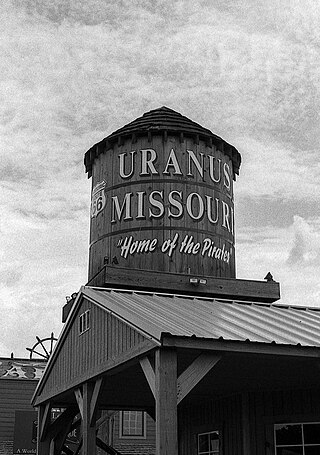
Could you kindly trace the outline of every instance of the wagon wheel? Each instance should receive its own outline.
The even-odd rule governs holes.
[[[41,339],[37,336],[36,337],[37,341],[32,348],[26,348],[30,353],[30,359],[35,359],[39,357],[43,358],[47,360],[48,360],[53,350],[54,345],[57,340],[57,338],[55,338],[53,333],[52,332],[50,337]]]

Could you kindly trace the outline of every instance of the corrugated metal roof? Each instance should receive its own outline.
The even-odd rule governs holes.
[[[246,341],[262,343],[275,343],[285,345],[295,345],[320,347],[320,311],[314,308],[292,307],[279,304],[265,304],[253,302],[182,296],[167,294],[85,287],[83,292],[84,296],[98,303],[147,335],[160,342],[162,333],[168,333],[172,335],[213,339],[222,339],[228,341]]]
[[[165,106],[158,108],[145,113],[141,116],[117,130],[92,147],[86,152],[84,161],[86,168],[86,172],[91,172],[92,167],[92,163],[95,158],[97,147],[99,153],[105,151],[105,144],[111,144],[120,137],[132,136],[133,134],[138,135],[165,131],[173,133],[182,133],[186,135],[197,135],[201,138],[212,140],[215,143],[224,146],[224,152],[229,156],[233,163],[235,173],[238,174],[241,161],[241,155],[235,147],[229,144],[220,137],[214,134],[208,129],[193,121],[179,113]],[[104,146],[99,148],[100,144]]]

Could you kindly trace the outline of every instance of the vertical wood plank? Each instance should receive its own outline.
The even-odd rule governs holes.
[[[177,356],[176,351],[169,349],[159,349],[156,353],[156,369],[155,367],[156,376],[156,455],[178,455],[177,415]]]
[[[91,400],[93,393],[94,388],[94,384],[89,382],[85,382],[83,386],[83,446],[82,451],[83,455],[96,455],[96,436],[95,421],[90,423],[90,418]]]
[[[50,440],[47,436],[46,438],[43,430],[46,425],[47,415],[47,406],[45,405],[40,405],[38,409],[38,414],[37,447],[37,454],[40,455],[48,455],[50,448]]]
[[[140,359],[140,364],[146,378],[148,382],[150,388],[153,394],[154,397],[155,395],[155,375],[154,370],[147,356],[144,358]]]
[[[243,393],[241,399],[241,407],[242,429],[242,438],[243,452],[242,450],[243,455],[250,455],[251,453],[250,440],[250,428],[249,407],[249,397],[248,393]]]

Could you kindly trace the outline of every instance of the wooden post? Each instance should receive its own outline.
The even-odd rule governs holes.
[[[178,455],[177,413],[177,355],[175,350],[169,349],[163,349],[161,348],[156,351],[155,362],[155,371],[156,417],[156,455]]]
[[[96,455],[96,433],[95,420],[91,418],[91,399],[93,394],[94,388],[94,383],[87,382],[83,384],[83,437],[83,442],[82,451],[83,455]]]
[[[50,403],[39,406],[38,411],[38,419],[37,442],[37,455],[48,455],[50,448],[50,438],[46,435],[48,425],[50,425],[50,421],[51,409]]]

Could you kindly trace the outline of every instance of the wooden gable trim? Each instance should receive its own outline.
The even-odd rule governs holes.
[[[71,326],[75,318],[76,313],[78,308],[81,304],[83,295],[84,286],[82,286],[75,300],[72,308],[65,323],[55,346],[52,354],[50,357],[45,369],[44,373],[35,390],[34,394],[32,398],[31,403],[34,407],[37,398],[40,394],[46,382],[48,376],[52,368],[59,353],[68,333]]]
[[[168,347],[207,350],[219,352],[229,352],[247,354],[255,354],[280,356],[320,358],[320,347],[288,345],[273,344],[245,341],[223,341],[203,338],[185,337],[173,336],[169,334],[163,334],[162,341],[162,347]]]
[[[156,347],[158,345],[152,341],[146,340],[138,345],[133,349],[129,352],[126,352],[114,359],[110,359],[100,364],[93,374],[87,373],[83,375],[78,377],[68,385],[68,390],[73,390],[71,389],[77,388],[83,383],[87,381],[92,380],[99,376],[119,367],[128,362],[132,361],[136,358],[145,355]],[[65,388],[61,387],[44,394],[39,393],[35,397],[33,403],[34,406],[38,406],[42,403],[51,399],[67,391]]]
[[[90,292],[93,291],[89,288],[85,288],[84,293],[84,297],[90,302],[95,304],[105,311],[114,316],[121,321],[139,333],[144,337],[151,340],[155,341],[160,347],[160,340],[148,332],[140,328],[139,326],[128,319],[122,316],[117,312],[106,307],[101,298],[101,302],[99,298],[100,297],[98,292],[95,292],[95,296],[91,296]],[[99,289],[103,291],[109,290],[105,288],[93,288],[95,289]],[[122,291],[125,292],[127,291]]]
[[[77,312],[83,301],[85,299],[111,315],[142,335],[147,339],[147,348],[145,349],[143,342],[141,345],[142,352],[145,352],[160,344],[160,341],[155,339],[149,334],[140,329],[136,325],[132,324],[116,312],[109,310],[106,306],[99,302],[98,293],[95,293],[96,301],[92,295],[87,293],[87,289],[83,286],[80,290],[71,310],[57,342],[53,353],[47,365],[42,378],[39,382],[34,393],[32,400],[33,407],[39,403],[45,401],[38,399],[44,389],[48,376],[52,370],[53,367],[66,339],[71,328],[75,320]],[[118,364],[117,362],[109,364],[111,362],[105,362],[100,365],[108,370]],[[132,356],[134,357],[137,355],[136,350],[132,350]],[[120,364],[130,359],[125,356],[125,360],[121,360]],[[84,381],[89,379],[92,377],[85,377]],[[100,368],[101,372],[107,371]],[[139,348],[138,351],[140,353]]]

